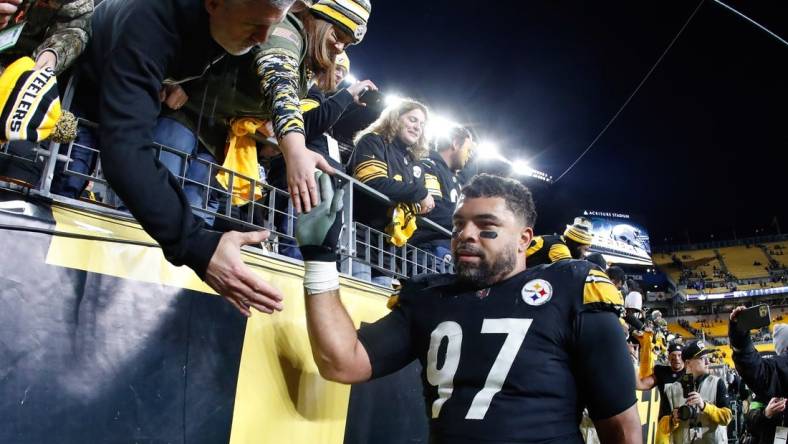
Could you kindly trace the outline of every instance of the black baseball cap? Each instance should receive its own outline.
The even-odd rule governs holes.
[[[688,343],[684,348],[682,352],[682,359],[686,361],[687,360],[692,359],[699,358],[704,355],[713,353],[715,349],[706,348],[705,344],[702,340],[699,340]]]
[[[668,348],[668,353],[670,354],[674,352],[682,352],[683,348],[684,347],[680,344],[676,343],[671,343]]]

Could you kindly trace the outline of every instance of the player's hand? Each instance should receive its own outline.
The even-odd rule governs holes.
[[[786,405],[786,398],[782,398],[774,397],[769,402],[767,406],[764,411],[764,415],[768,418],[772,418],[776,414],[785,411]]]
[[[181,108],[188,100],[188,96],[180,85],[167,85],[162,88],[160,96],[162,102],[166,104],[171,109],[176,110]]]
[[[270,234],[267,230],[253,232],[241,232],[231,231],[223,234],[206,270],[206,283],[240,311],[246,317],[251,316],[250,307],[269,314],[274,310],[281,311],[283,307],[283,296],[280,291],[264,281],[261,277],[252,272],[250,268],[244,263],[241,257],[241,246],[246,245],[256,245],[266,240]]]
[[[316,168],[331,175],[335,171],[321,154],[309,150],[305,147],[303,135],[298,133],[290,133],[283,137],[280,143],[286,165],[288,186],[294,208],[297,214],[308,212],[319,203],[317,188],[314,173]]]
[[[18,12],[18,8],[22,0],[0,0],[0,29],[5,28],[9,23],[12,17]]]
[[[701,396],[698,392],[697,392],[692,391],[689,395],[686,402],[687,405],[693,405],[701,409],[701,410],[705,407],[705,403]]]
[[[736,318],[740,312],[744,311],[747,308],[744,306],[738,306],[732,311],[730,316],[730,320],[734,322],[736,321]]]
[[[347,88],[347,90],[353,97],[355,102],[361,106],[366,106],[366,104],[360,101],[361,96],[366,92],[370,90],[377,92],[378,88],[371,80],[364,80],[355,83]]]
[[[431,194],[429,192],[426,197],[419,202],[419,207],[420,209],[419,214],[426,214],[433,210],[435,206],[434,200]]]
[[[678,408],[677,408],[672,411],[671,418],[673,422],[678,422],[680,421]]]

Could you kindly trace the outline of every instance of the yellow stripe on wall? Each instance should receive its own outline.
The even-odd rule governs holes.
[[[287,443],[334,444],[343,443],[351,386],[328,382],[321,378],[313,361],[306,328],[304,301],[302,286],[303,267],[281,259],[244,252],[243,257],[256,274],[284,292],[284,311],[269,316],[255,311],[247,323],[237,383],[230,440],[230,444]],[[45,261],[49,264],[146,282],[216,294],[187,267],[176,267],[168,263],[157,246],[132,245],[123,243],[53,236]],[[57,232],[86,235],[113,240],[123,240],[154,243],[152,239],[136,224],[90,213],[52,206]],[[356,326],[363,322],[373,322],[388,313],[386,305],[389,293],[381,288],[345,277],[341,277],[342,298]]]

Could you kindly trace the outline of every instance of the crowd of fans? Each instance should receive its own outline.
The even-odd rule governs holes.
[[[39,5],[30,10],[22,44],[2,54],[3,66],[22,56],[36,56],[36,69],[53,68],[62,89],[72,74],[77,81],[72,109],[79,118],[98,123],[98,128],[81,124],[69,152],[68,166],[59,163],[51,191],[70,198],[97,197],[86,177],[96,173],[97,154],[101,153],[101,168],[111,187],[103,193],[107,197],[116,192],[115,207],[131,212],[176,265],[186,264],[211,283],[209,267],[223,232],[248,231],[256,228],[215,217],[216,212],[260,226],[274,212],[274,228],[281,233],[293,233],[296,213],[308,210],[315,200],[313,170],[343,171],[392,200],[393,207],[363,194],[354,199],[354,219],[385,235],[386,245],[400,246],[407,242],[440,259],[449,259],[449,236],[427,228],[416,230],[416,215],[426,216],[448,231],[462,184],[460,172],[475,149],[471,130],[458,126],[430,140],[425,132],[431,114],[426,104],[406,99],[387,108],[374,123],[351,116],[381,98],[372,80],[349,81],[350,57],[345,50],[363,41],[371,11],[370,1],[248,0],[175,1],[172,9],[154,4],[139,8],[117,0],[106,0],[94,9],[93,0],[61,0],[46,6],[47,14],[38,13]],[[35,148],[39,140],[11,140],[8,157],[0,157],[0,181],[34,187],[42,174]],[[390,285],[383,273],[368,266],[369,256],[354,265],[354,275]],[[345,132],[357,133],[354,151],[341,151],[332,129],[342,120]],[[262,182],[290,193],[291,199],[278,198],[273,209],[259,204],[267,197]],[[300,252],[284,235],[279,240],[279,253],[300,259]],[[18,20],[29,8],[8,0],[8,21]],[[156,66],[142,74],[134,71],[145,62]],[[126,14],[124,29],[114,26],[116,18]],[[245,27],[236,26],[242,17],[256,17]],[[190,29],[196,26],[211,30],[193,35]]]

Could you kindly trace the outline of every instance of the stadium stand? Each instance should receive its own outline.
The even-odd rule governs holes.
[[[788,254],[785,254],[788,249],[788,243],[782,242],[776,242],[772,243],[767,243],[763,245],[764,248],[768,255],[768,257],[778,264],[783,267],[788,267]]]
[[[735,247],[721,248],[718,250],[729,273],[733,274],[737,279],[748,279],[768,276],[769,274],[765,267],[769,264],[768,258],[760,248],[756,247],[742,246]]]

